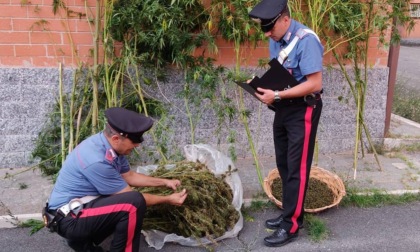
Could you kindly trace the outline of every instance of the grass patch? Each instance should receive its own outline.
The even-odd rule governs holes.
[[[420,151],[420,143],[419,143],[413,142],[415,143],[405,145],[401,145],[395,148],[393,148],[391,149],[391,154],[393,154],[392,152],[401,152],[405,151],[410,152],[416,152]],[[388,155],[390,154],[388,153],[387,153]]]
[[[277,207],[275,204],[270,201],[264,200],[255,200],[253,199],[250,204],[251,205],[246,207],[242,206],[241,211],[245,221],[249,222],[253,222],[254,221],[254,217],[250,214],[253,212],[256,212],[261,210]]]
[[[311,240],[315,242],[319,242],[327,238],[329,233],[329,231],[325,223],[319,218],[314,215],[310,214],[305,214],[305,224],[307,227],[308,231],[308,235]]]
[[[19,183],[19,190],[27,189],[28,187],[28,185],[24,183]]]
[[[415,143],[408,145],[404,146],[404,150],[411,152],[413,152],[420,151],[420,143]]]
[[[28,221],[18,223],[19,228],[20,227],[27,228],[31,228],[30,232],[30,236],[31,235],[37,232],[43,228],[45,227],[44,222],[39,220],[32,219],[26,220]]]
[[[393,100],[392,113],[393,113],[416,122],[420,123],[420,97],[418,91],[408,88],[403,84],[404,80],[398,82],[395,88]]]
[[[266,200],[252,200],[250,206],[245,208],[245,210],[252,211],[257,211],[274,207],[276,207],[276,205],[270,201]]]
[[[365,194],[359,194],[353,191],[348,191],[346,196],[342,200],[340,203],[340,206],[354,206],[362,208],[374,207],[378,207],[388,205],[398,205],[407,204],[413,202],[420,201],[420,193],[406,193],[401,195],[397,195],[387,194],[383,192],[376,191],[371,193]]]

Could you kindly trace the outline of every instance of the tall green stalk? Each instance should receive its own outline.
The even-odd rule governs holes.
[[[196,110],[196,113],[192,113],[190,108],[191,102],[192,95],[193,95],[191,90],[190,83],[186,81],[184,84],[183,91],[183,98],[184,102],[185,114],[187,117],[189,123],[190,129],[190,142],[191,144],[195,144],[195,134],[197,122],[197,117],[201,117],[200,116],[196,114],[200,114],[200,112]],[[184,70],[184,80],[188,79],[187,78],[187,70]]]
[[[258,157],[258,154],[255,148],[253,138],[249,127],[248,116],[249,116],[246,111],[243,94],[242,90],[240,90],[239,95],[239,104],[240,118],[245,128],[245,131],[247,136],[248,142],[251,152],[252,155],[254,159],[255,167],[260,185],[263,190],[263,185],[264,181],[263,176],[261,169],[260,164]]]
[[[103,31],[104,53],[104,62],[102,66],[103,70],[102,84],[106,95],[106,107],[114,107],[119,106],[119,95],[118,93],[121,79],[125,70],[125,60],[126,56],[122,55],[122,61],[115,61],[114,48],[113,41],[110,34],[109,30],[113,9],[113,1],[105,1],[104,15],[103,19],[104,25]]]
[[[98,99],[99,73],[98,69],[99,65],[99,43],[101,23],[102,18],[101,13],[102,4],[101,6],[101,0],[96,0],[95,29],[93,36],[94,48],[94,55],[93,60],[94,62],[93,69],[92,90],[93,88],[92,117],[92,133],[96,133],[98,129]]]
[[[250,27],[246,24],[251,21],[247,17],[242,20],[238,20],[237,23],[232,20],[231,22],[227,22],[229,26],[230,33],[225,35],[228,39],[234,43],[235,60],[236,58],[234,76],[241,76],[241,49],[242,45],[246,39],[249,35]],[[255,167],[260,185],[263,190],[264,177],[262,173],[257,151],[254,142],[252,134],[250,129],[248,120],[249,114],[247,111],[244,101],[244,97],[243,90],[237,86],[237,90],[239,95],[237,103],[238,105],[239,117],[245,129],[246,134],[250,150],[255,163]],[[225,10],[223,11],[230,14],[227,15],[234,15],[229,11],[231,11],[230,6],[224,6]]]
[[[321,38],[325,43],[325,53],[332,52],[335,59],[349,85],[353,97],[356,105],[356,116],[355,114],[356,126],[354,156],[353,166],[355,179],[357,176],[357,164],[359,151],[364,157],[364,152],[363,135],[365,135],[368,142],[373,153],[380,170],[383,170],[376,150],[364,119],[366,96],[368,80],[368,59],[367,55],[368,51],[369,39],[374,33],[380,33],[380,42],[385,44],[386,31],[394,17],[399,17],[400,23],[411,23],[404,12],[404,6],[407,6],[408,0],[395,1],[385,0],[374,0],[363,2],[354,0],[346,1],[329,0],[325,1],[315,0],[310,0],[302,1],[290,1],[292,12],[298,20],[304,22],[321,36]],[[351,79],[347,73],[348,69],[344,66],[350,60],[354,75],[354,79]],[[343,55],[343,52],[338,53],[337,49],[342,48],[346,43],[348,46],[348,52]],[[301,10],[302,4],[308,8],[309,15],[303,16]],[[391,43],[396,39],[391,36]],[[394,9],[390,12],[390,6]]]
[[[141,84],[140,79],[141,81],[141,76],[140,72],[133,55],[132,54],[128,61],[129,63],[127,69],[133,69],[135,73],[135,79],[131,78],[131,75],[127,73],[130,79],[130,81],[136,92],[138,97],[140,100],[141,109],[138,110],[142,111],[146,116],[150,116],[149,115],[145,98]],[[168,163],[168,160],[165,153],[162,148],[159,144],[157,144],[157,150],[159,154],[161,159],[161,163],[164,164]],[[158,142],[158,139],[155,133],[155,127],[158,127],[156,126],[150,130],[152,136],[155,143],[159,143]]]
[[[69,115],[69,139],[68,150],[69,154],[73,149],[74,141],[74,120],[73,122],[74,114],[74,109],[76,86],[76,70],[73,75],[73,81],[72,90],[70,96]]]
[[[355,142],[353,163],[354,179],[357,177],[357,172],[359,148],[361,149],[362,157],[364,156],[363,133],[364,132],[371,147],[380,170],[382,170],[382,167],[379,158],[367,127],[364,121],[364,112],[368,78],[367,80],[368,66],[368,56],[367,58],[369,38],[375,29],[372,25],[374,21],[375,12],[374,11],[375,6],[373,1],[369,1],[362,9],[362,13],[366,13],[360,25],[360,30],[355,30],[351,32],[358,32],[364,35],[360,36],[357,36],[352,33],[349,34],[355,39],[349,41],[349,55],[353,63],[353,69],[355,77],[354,84],[347,73],[347,70],[344,66],[342,59],[333,48],[333,53],[335,58],[345,76],[356,104],[356,125]]]
[[[65,138],[65,120],[64,109],[63,86],[62,77],[63,79],[62,72],[62,65],[63,64],[59,63],[59,99],[60,115],[61,135],[61,161],[63,164],[66,156],[65,149],[66,151]]]

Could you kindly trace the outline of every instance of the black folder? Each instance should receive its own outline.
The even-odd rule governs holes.
[[[239,86],[258,99],[254,93],[257,92],[257,88],[260,87],[265,89],[278,90],[284,90],[292,87],[297,85],[298,81],[281,65],[277,59],[273,58],[268,64],[270,65],[270,69],[265,72],[261,78],[257,77],[253,78],[250,83],[242,82],[236,82]]]
[[[254,94],[257,92],[259,93],[254,87],[249,84],[251,83],[243,82],[236,82],[236,83],[250,94],[255,97],[255,98],[259,100],[259,98]]]

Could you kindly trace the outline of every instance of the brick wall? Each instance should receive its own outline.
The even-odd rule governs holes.
[[[66,66],[76,66],[83,62],[91,61],[90,52],[93,47],[92,29],[84,16],[80,18],[76,16],[68,18],[62,18],[66,16],[62,9],[55,16],[53,13],[51,0],[31,0],[26,3],[20,0],[0,0],[0,67],[10,66],[39,67],[56,67],[59,61]],[[68,7],[75,11],[86,12],[83,5],[85,1],[65,1]],[[88,6],[92,5],[93,1],[87,1]]]
[[[0,0],[0,67],[12,66],[17,67],[56,67],[60,61],[66,67],[78,66],[82,63],[91,63],[92,57],[93,41],[92,32],[94,28],[87,21],[86,15],[81,17],[73,13],[68,19],[62,9],[54,16],[52,8],[52,0],[30,0],[26,2],[21,0]],[[260,58],[264,58],[268,56],[267,44],[261,43],[256,49],[251,46],[244,46],[240,54],[240,61],[242,66],[255,66]],[[387,66],[388,51],[382,47],[378,47],[378,37],[372,37],[369,46],[369,64],[375,66]],[[218,40],[219,51],[218,55],[212,55],[217,61],[216,63],[230,66],[236,64],[236,59],[232,44]],[[66,5],[71,11],[92,14],[96,12],[94,7],[86,10],[84,6],[85,1],[67,0]],[[332,64],[334,61],[328,53],[325,58],[325,64]],[[95,1],[87,1],[87,6],[95,6]]]

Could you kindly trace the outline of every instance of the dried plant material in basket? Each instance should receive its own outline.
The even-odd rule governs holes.
[[[313,166],[310,173],[310,177],[305,203],[305,212],[312,213],[316,213],[335,206],[339,204],[339,203],[345,195],[345,188],[343,182],[336,174],[319,167]],[[277,167],[269,172],[268,176],[264,179],[264,190],[270,200],[274,202],[278,207],[283,208],[281,200],[281,191],[282,187],[281,182]],[[273,193],[273,185],[277,190]]]

